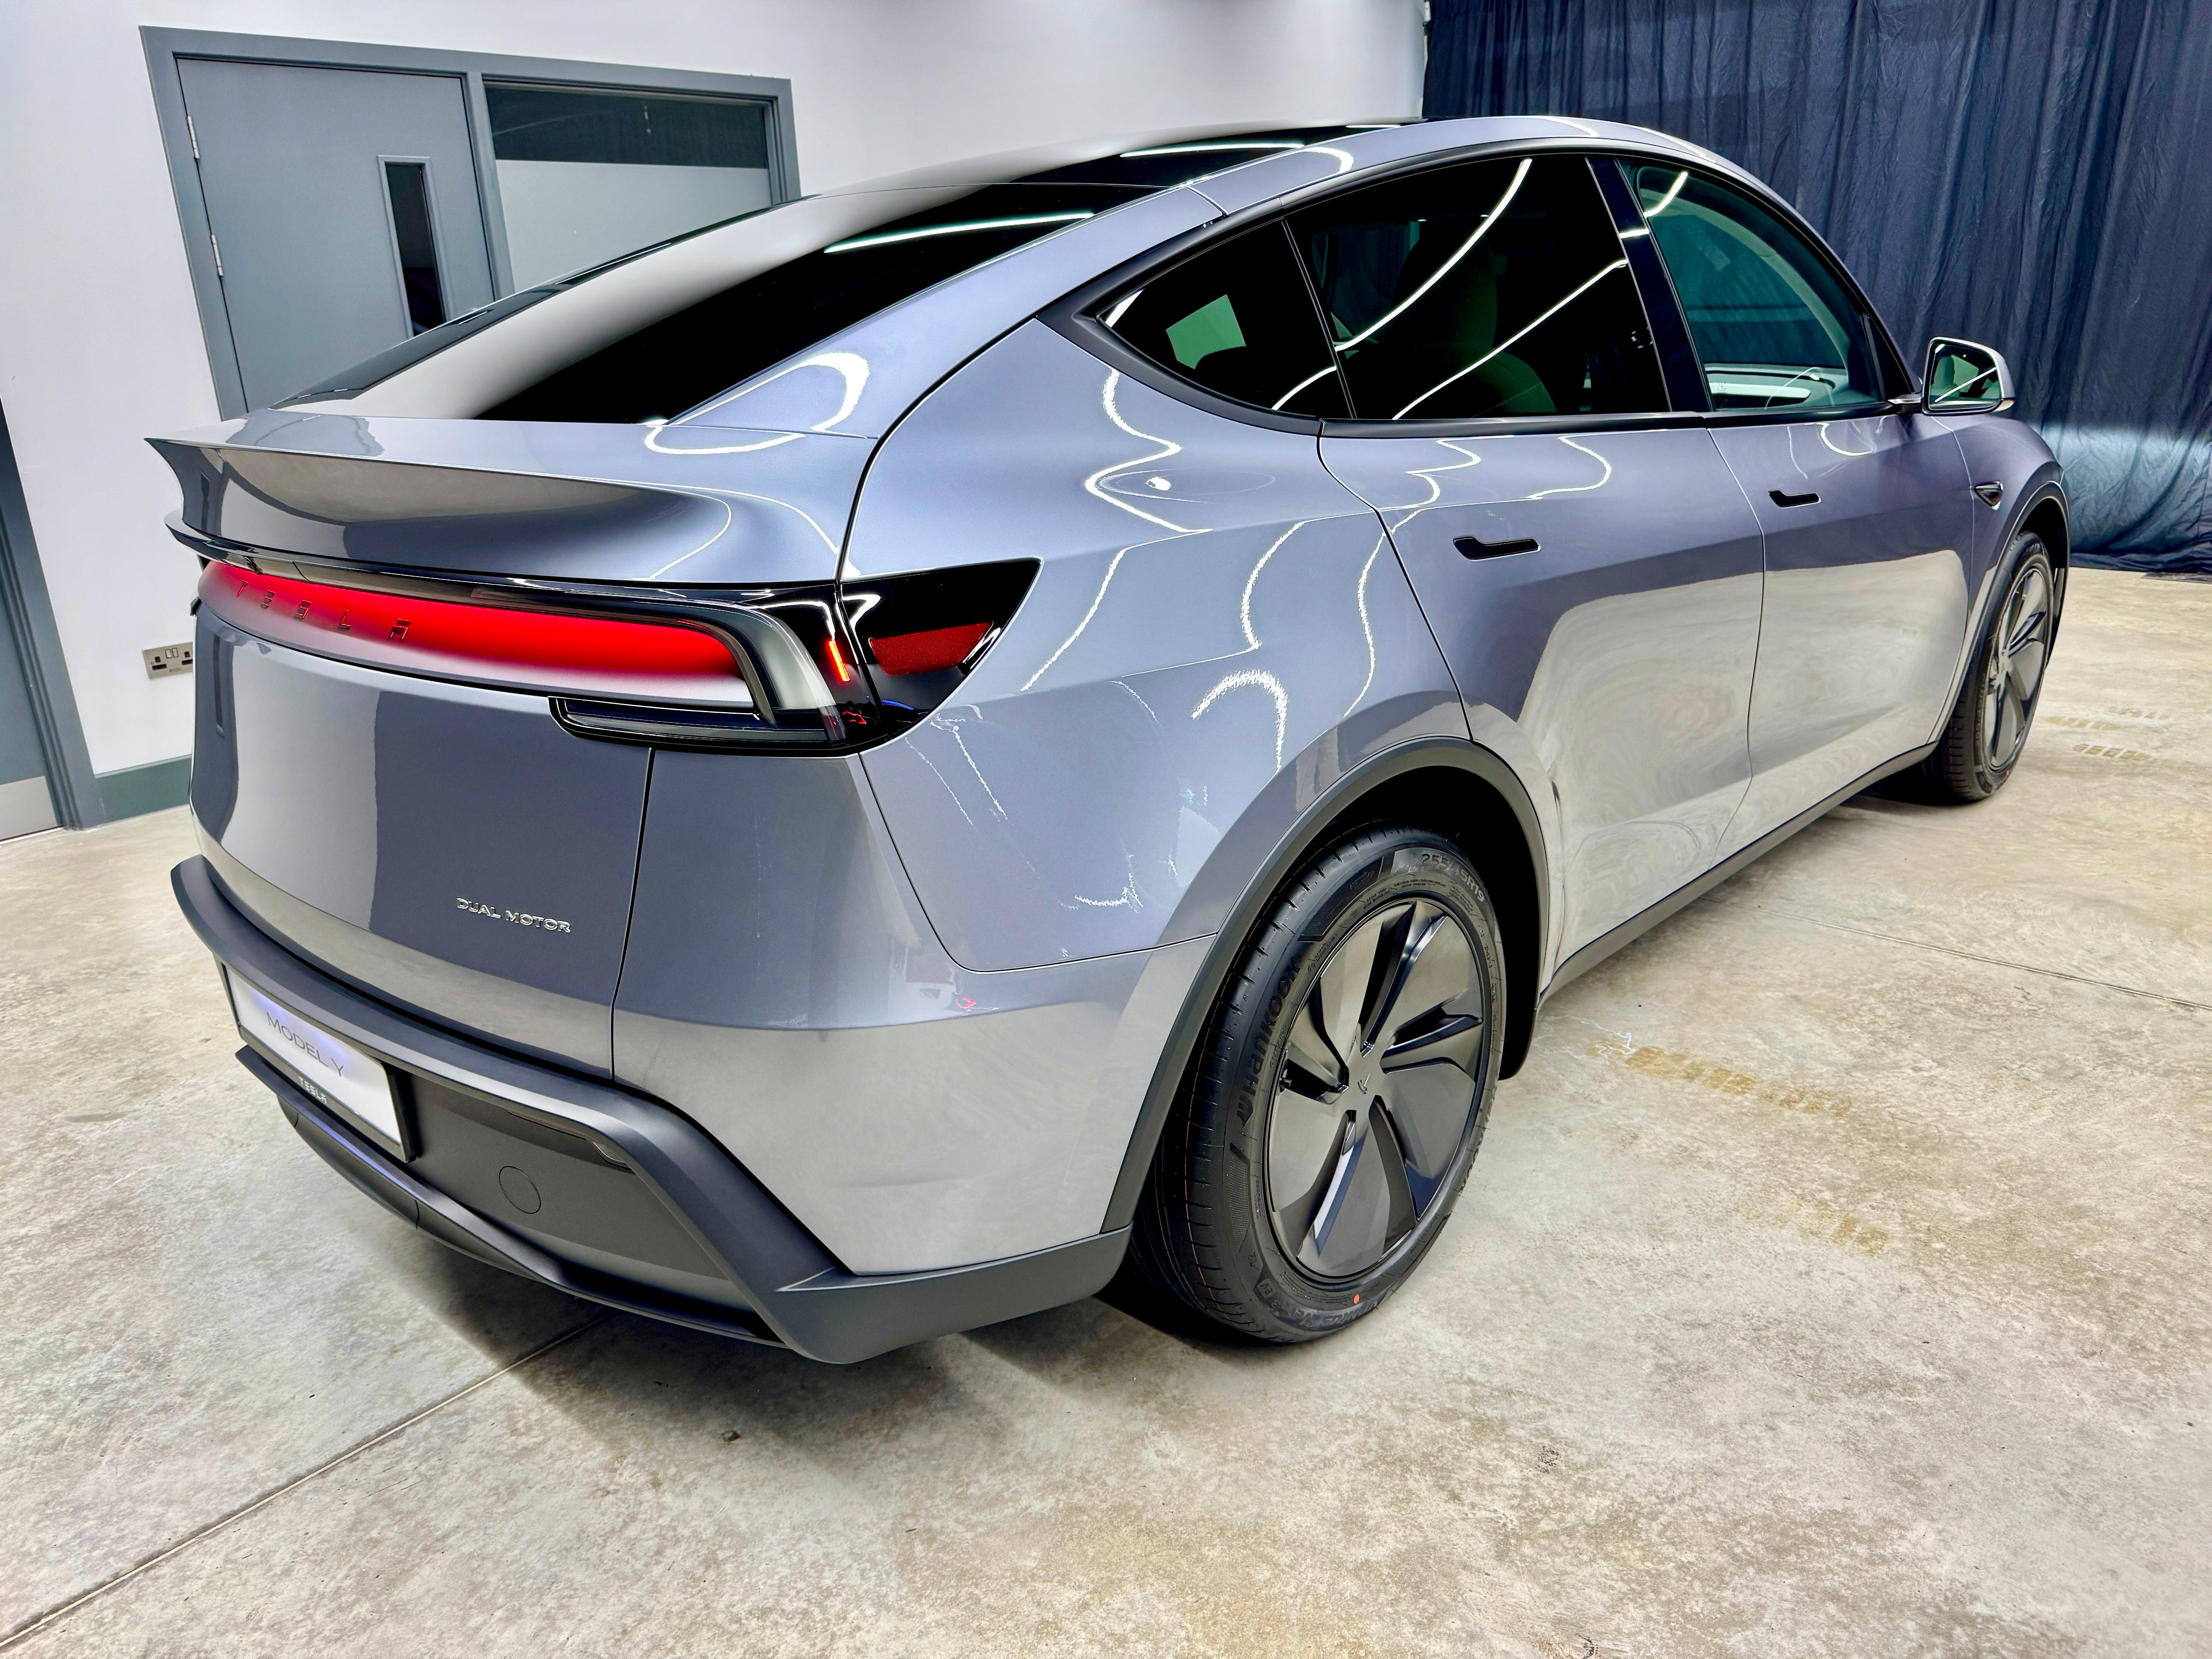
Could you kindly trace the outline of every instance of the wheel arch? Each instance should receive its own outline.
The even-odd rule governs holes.
[[[1437,738],[1401,743],[1372,756],[1314,802],[1254,875],[1214,937],[1156,1064],[1102,1226],[1109,1231],[1127,1225],[1133,1217],[1163,1127],[1188,1080],[1200,1041],[1256,925],[1315,854],[1366,828],[1404,823],[1434,830],[1459,846],[1480,876],[1496,908],[1507,961],[1507,1017],[1500,1076],[1513,1076],[1527,1055],[1535,1016],[1542,953],[1549,927],[1549,865],[1539,818],[1522,784],[1510,765],[1491,750],[1466,739]]]
[[[2056,484],[2046,485],[2031,501],[2013,533],[2027,531],[2039,535],[2052,556],[2055,567],[2063,568],[2069,563],[2070,534],[2063,498]]]
[[[2055,479],[2051,479],[2030,494],[2025,510],[2006,542],[2022,532],[2032,532],[2039,537],[2051,555],[2057,601],[2051,623],[2052,642],[2063,617],[2070,562],[2070,530],[2063,489]]]

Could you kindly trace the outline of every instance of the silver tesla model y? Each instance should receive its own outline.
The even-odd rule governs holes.
[[[2051,453],[2011,420],[2008,367],[1986,346],[1937,338],[1914,372],[1846,270],[1771,191],[1702,149],[1622,125],[1528,118],[1159,137],[943,170],[783,204],[495,301],[266,411],[155,443],[183,486],[175,534],[201,558],[194,811],[201,852],[174,872],[179,901],[220,964],[252,1071],[311,1146],[358,1188],[455,1249],[605,1304],[838,1361],[1085,1297],[1122,1270],[1226,1328],[1277,1342],[1319,1337],[1376,1310],[1435,1243],[1546,995],[1836,803],[1881,780],[1961,802],[2001,787],[2022,750],[2064,592],[2067,509]]]

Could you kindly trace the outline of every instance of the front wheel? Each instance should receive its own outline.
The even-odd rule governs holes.
[[[2039,536],[2024,532],[2013,541],[2010,579],[1936,749],[1918,769],[1919,792],[1938,800],[1965,804],[1986,799],[2004,785],[2021,757],[2037,707],[2057,618],[2057,591],[2050,556]]]
[[[1496,915],[1478,873],[1449,841],[1409,827],[1369,831],[1330,851],[1296,882],[1256,931],[1204,1038],[1194,1083],[1167,1124],[1139,1211],[1133,1255],[1145,1278],[1206,1317],[1262,1340],[1295,1343],[1326,1334],[1369,1313],[1411,1274],[1449,1216],[1479,1145],[1499,1067],[1505,984]]]

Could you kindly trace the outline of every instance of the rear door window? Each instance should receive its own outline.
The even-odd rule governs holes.
[[[1696,173],[1663,164],[1624,164],[1667,265],[1702,365],[1716,410],[1866,409],[1885,402],[1869,320],[1824,259],[1796,233],[1747,197]]]
[[[1223,397],[1272,410],[1310,416],[1340,417],[1347,412],[1337,372],[1295,257],[1279,223],[1269,223],[1225,241],[1163,273],[1109,307],[1103,320],[1130,345],[1176,374]]]
[[[1658,412],[1668,408],[1662,374],[1632,274],[1586,160],[1555,155],[1459,163],[1334,197],[1289,219],[1292,239],[1308,267],[1357,417],[1395,421]]]

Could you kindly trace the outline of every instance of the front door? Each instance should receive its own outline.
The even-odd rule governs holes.
[[[264,407],[495,296],[461,82],[459,76],[185,58],[179,64],[230,331],[248,407]]]
[[[1895,365],[1885,366],[1875,324],[1806,240],[1748,197],[1718,182],[1669,166],[1636,167],[1637,193],[1672,275],[1714,404],[1713,436],[1759,516],[1766,542],[1766,592],[1749,728],[1753,782],[1726,841],[1731,853],[1929,739],[1944,711],[1966,623],[1966,553],[1972,528],[1968,475],[1957,440],[1937,419],[1892,410],[1890,394],[1904,389]]]
[[[1564,957],[1673,892],[1712,864],[1751,775],[1745,731],[1760,623],[1760,530],[1711,437],[1694,419],[1671,416],[1650,330],[1613,222],[1584,159],[1559,155],[1459,164],[1336,198],[1290,221],[1312,273],[1359,422],[1324,433],[1324,461],[1382,514],[1474,720],[1512,720],[1552,778],[1564,831]]]

